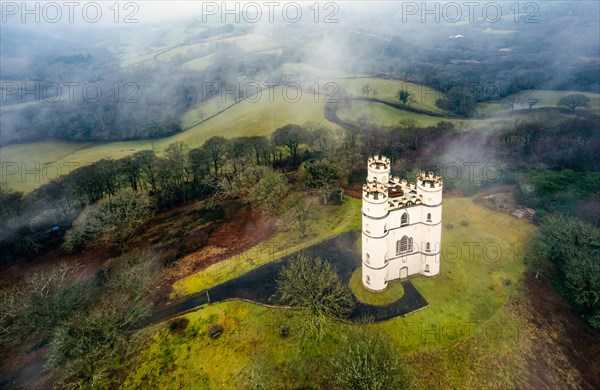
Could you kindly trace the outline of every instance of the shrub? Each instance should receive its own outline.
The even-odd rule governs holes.
[[[354,301],[348,285],[342,282],[335,270],[329,262],[319,258],[312,259],[304,255],[299,255],[282,268],[277,277],[277,289],[283,302],[292,306],[306,309],[315,315],[324,315],[336,318],[344,318],[348,316],[354,307]]]
[[[335,388],[344,389],[370,390],[397,389],[409,389],[413,387],[414,379],[405,364],[400,360],[398,351],[394,350],[392,341],[383,333],[367,327],[362,327],[348,331],[342,339],[338,346],[331,354],[329,360],[329,376]]]

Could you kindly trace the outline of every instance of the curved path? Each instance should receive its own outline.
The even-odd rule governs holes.
[[[264,265],[241,276],[204,291],[172,303],[167,307],[156,312],[146,321],[146,325],[163,321],[196,309],[200,306],[209,303],[214,303],[232,299],[241,299],[267,305],[277,305],[276,296],[276,283],[275,279],[280,267],[295,259],[297,254],[291,254],[271,263]],[[355,242],[359,235],[355,232],[348,232],[306,249],[300,252],[313,257],[319,256],[331,262],[344,282],[349,282],[352,272],[361,265],[360,254],[356,251]],[[409,280],[404,280],[402,284],[404,289],[404,295],[397,301],[387,306],[373,306],[356,301],[355,310],[350,314],[350,319],[356,319],[366,317],[378,322],[405,315],[428,306],[427,302]]]

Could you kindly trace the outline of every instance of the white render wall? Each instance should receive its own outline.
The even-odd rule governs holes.
[[[417,274],[421,274],[429,277],[438,275],[440,267],[441,230],[442,212],[442,187],[441,182],[433,188],[427,183],[424,187],[418,183],[416,187],[417,195],[423,200],[423,204],[414,205],[390,210],[388,203],[389,198],[382,193],[378,194],[379,199],[375,200],[373,194],[363,194],[362,239],[362,254],[363,284],[365,288],[375,291],[382,291],[387,287],[388,281]],[[396,245],[405,236],[412,238],[413,246],[412,251],[408,253],[397,254]],[[404,213],[408,214],[408,224],[401,227],[401,218]]]

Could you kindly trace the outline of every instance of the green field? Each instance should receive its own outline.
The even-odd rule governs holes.
[[[201,25],[197,25],[193,27],[175,27],[164,36],[160,40],[160,44],[167,46],[175,45],[181,42],[186,38],[197,34],[201,32],[206,30],[209,26]]]
[[[187,37],[203,30],[203,28],[184,29],[180,29],[173,31],[161,39],[161,43],[164,45],[149,52],[137,55],[125,57],[122,61],[122,66],[127,66],[154,59],[165,62],[170,62],[174,56],[181,55],[193,55],[196,53],[200,54],[208,49],[217,45],[225,44],[238,46],[246,52],[260,52],[272,50],[281,52],[278,43],[264,36],[257,34],[246,34],[234,36],[230,34],[224,34],[204,40],[203,42],[178,45]],[[197,70],[204,69],[195,64],[190,64],[192,69]]]
[[[390,281],[387,288],[382,292],[372,292],[365,289],[362,283],[362,269],[358,268],[353,273],[349,282],[351,290],[355,297],[358,301],[369,305],[380,306],[386,306],[400,299],[404,294],[404,290],[400,281]]]
[[[121,66],[126,67],[124,66],[129,66],[143,62],[152,60],[158,55],[169,50],[168,46],[157,48],[150,52],[144,53],[137,55],[133,55],[124,57],[121,61]]]
[[[338,111],[338,115],[341,119],[355,124],[361,117],[368,118],[369,122],[381,126],[397,125],[399,121],[407,119],[415,120],[419,126],[432,126],[443,120],[449,120],[444,118],[415,113],[394,108],[386,105],[382,103],[366,101],[352,101],[352,108],[343,108]]]
[[[425,86],[400,80],[390,80],[375,78],[357,78],[355,79],[348,79],[335,81],[349,93],[357,97],[363,97],[362,89],[365,85],[369,85],[371,89],[377,91],[376,96],[370,95],[368,97],[374,97],[380,100],[386,101],[397,104],[401,103],[398,98],[398,94],[400,90],[404,90],[410,93],[410,106],[417,109],[430,111],[444,114],[448,113],[435,105],[436,100],[444,97],[441,92]]]
[[[583,94],[591,99],[587,108],[577,108],[577,110],[588,110],[600,116],[600,94],[594,93],[586,93],[575,91],[539,90],[526,90],[507,97],[498,102],[493,102],[480,104],[478,108],[478,114],[485,116],[491,116],[500,115],[511,111],[511,106],[516,110],[528,109],[527,105],[524,106],[518,102],[531,98],[540,99],[539,103],[535,105],[533,112],[536,108],[551,107],[555,107],[560,99],[565,96],[572,94]],[[512,102],[515,102],[514,107]]]
[[[42,165],[56,162],[66,174],[67,164],[85,165],[106,158],[117,159],[141,150],[150,149],[160,153],[172,142],[184,141],[191,147],[200,146],[207,139],[217,134],[229,138],[252,135],[269,135],[277,128],[289,123],[303,124],[309,122],[314,122],[330,128],[337,127],[324,118],[324,96],[316,96],[307,87],[311,85],[310,77],[342,76],[341,72],[325,70],[302,64],[284,64],[284,70],[297,72],[302,75],[304,90],[298,102],[283,98],[283,89],[279,87],[271,90],[264,90],[256,102],[243,101],[236,105],[232,96],[218,96],[201,103],[183,115],[181,119],[181,127],[188,130],[173,136],[152,140],[113,142],[90,142],[42,141],[7,146],[0,149],[0,163],[16,163],[20,168],[24,163],[27,170],[38,162]],[[435,100],[441,93],[425,87],[401,81],[370,78],[353,79],[339,79],[334,82],[356,96],[361,96],[361,87],[367,84],[378,91],[377,98],[383,100],[397,103],[396,93],[400,88],[413,92],[411,107],[440,112],[435,106]],[[446,119],[397,109],[378,102],[353,101],[351,109],[343,108],[337,113],[342,120],[355,123],[364,118],[377,125],[397,125],[402,119],[412,119],[422,126],[432,126]],[[468,129],[485,128],[491,123],[501,118],[511,108],[501,103],[488,103],[479,106],[479,119],[450,119]],[[16,190],[29,192],[56,176],[55,169],[47,175],[28,175],[23,178],[20,174],[7,176],[6,181]],[[554,107],[560,98],[574,91],[553,91],[541,90],[533,95],[542,101],[535,107]],[[186,66],[202,68],[208,66],[213,56],[209,56],[186,62]],[[600,114],[600,94],[587,93],[591,100],[589,109]],[[264,43],[259,37],[242,35],[224,40],[254,39]],[[229,106],[233,106],[223,113],[212,118],[208,118]],[[530,114],[530,110],[521,110],[520,118]]]
[[[185,45],[176,47],[165,52],[159,55],[156,59],[160,61],[164,61],[167,62],[177,55],[193,55],[197,53],[200,53],[205,50],[209,48],[210,44],[208,43],[197,43],[195,44]]]
[[[213,42],[217,41],[223,44],[232,44],[238,46],[247,53],[252,52],[268,50],[277,48],[281,46],[280,42],[269,37],[259,34],[250,33],[250,34],[237,35],[224,38],[220,36],[214,39],[208,39],[207,42]]]
[[[476,205],[468,198],[453,198],[444,200],[443,224],[452,223],[456,228],[443,230],[443,245],[440,276],[429,279],[414,277],[413,282],[431,305],[408,316],[369,326],[381,328],[392,337],[403,357],[413,369],[421,388],[480,388],[485,385],[500,388],[520,387],[526,368],[523,357],[531,345],[517,335],[521,320],[507,305],[510,299],[518,299],[520,293],[518,289],[525,267],[513,248],[522,246],[534,229],[531,225],[505,214],[500,214]],[[162,324],[143,330],[136,337],[147,341],[133,357],[125,388],[152,387],[242,388],[255,370],[265,370],[281,380],[287,388],[312,387],[314,377],[307,374],[323,364],[322,357],[334,348],[346,328],[352,325],[335,322],[327,326],[323,340],[299,338],[297,334],[305,320],[294,310],[269,308],[235,300],[205,306],[184,316],[191,322],[183,332],[177,333]],[[221,324],[226,331],[219,339],[211,340],[206,331],[211,324]],[[347,211],[351,220],[360,215],[360,202],[355,200]],[[277,332],[281,325],[290,326],[290,338],[281,338]],[[471,256],[465,243],[478,243]],[[232,270],[223,279],[231,278],[240,273]],[[491,247],[501,248],[500,256],[493,254]],[[482,256],[482,247],[487,244],[488,256]],[[467,217],[469,226],[461,226],[459,222]],[[456,250],[456,245],[463,248],[459,254]]]
[[[210,54],[205,56],[188,61],[183,63],[183,66],[189,69],[197,71],[202,71],[209,67],[211,64],[214,57],[214,54]]]
[[[263,91],[260,97],[256,96],[256,102],[243,101],[226,111],[226,115],[219,115],[188,130],[173,136],[152,140],[113,142],[89,142],[41,141],[24,144],[9,145],[0,149],[0,162],[5,163],[16,163],[19,167],[24,163],[29,170],[37,161],[41,164],[56,163],[61,166],[65,163],[74,163],[81,167],[104,158],[117,159],[141,150],[150,149],[160,153],[172,142],[182,141],[192,148],[200,146],[210,137],[219,135],[228,138],[255,135],[269,135],[276,129],[290,123],[302,124],[311,121],[333,129],[337,126],[324,119],[324,104],[321,98],[316,100],[312,93],[304,92],[298,101],[283,98],[283,89],[279,87]],[[22,181],[20,175],[10,175],[5,180],[15,190],[29,192],[53,178],[42,175],[39,179],[29,175]],[[184,124],[190,124],[194,114],[184,115],[185,120]],[[233,99],[230,95],[225,99]]]
[[[354,75],[343,71],[337,70],[320,68],[309,64],[301,63],[285,63],[282,67],[282,73],[297,73],[305,80],[313,80],[334,81],[338,83],[340,82],[339,78],[353,77]]]

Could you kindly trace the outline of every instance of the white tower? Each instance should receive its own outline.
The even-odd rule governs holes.
[[[362,230],[362,271],[364,288],[374,291],[382,291],[387,287],[388,281],[418,274],[435,277],[439,272],[441,239],[442,195],[442,178],[436,174],[423,172],[417,176],[417,185],[390,175],[390,160],[384,156],[376,156],[368,158],[368,169],[367,184],[363,185]]]

